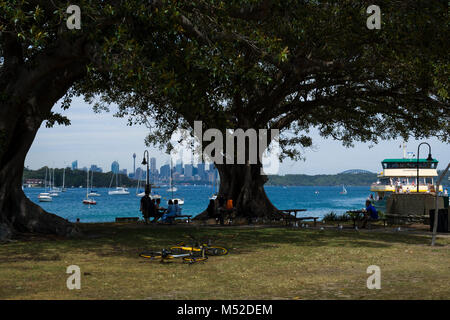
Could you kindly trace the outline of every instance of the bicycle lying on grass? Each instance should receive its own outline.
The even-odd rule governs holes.
[[[219,246],[211,245],[211,240],[204,242],[198,240],[191,235],[187,236],[192,239],[193,242],[191,246],[187,245],[183,242],[179,242],[177,245],[170,247],[170,251],[181,253],[192,252],[196,252],[198,253],[204,250],[206,255],[215,256],[219,256],[228,254],[228,249]]]
[[[139,256],[153,260],[159,260],[162,262],[173,259],[178,258],[182,258],[184,262],[194,263],[199,262],[206,261],[208,258],[208,256],[216,256],[225,255],[228,253],[228,249],[219,246],[215,246],[211,245],[211,241],[209,240],[205,243],[196,239],[191,235],[187,236],[194,240],[191,246],[186,245],[183,241],[174,246],[170,247],[170,249],[164,249],[160,251],[152,251],[142,252]]]
[[[160,251],[148,251],[140,253],[139,256],[152,260],[159,260],[162,262],[173,259],[178,258],[182,258],[184,262],[193,263],[205,261],[209,258],[205,255],[204,250],[201,250],[199,254],[191,252],[185,253],[178,253],[167,249],[163,249]]]

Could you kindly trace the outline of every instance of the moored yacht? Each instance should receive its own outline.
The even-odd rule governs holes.
[[[40,202],[52,202],[53,199],[52,198],[49,193],[43,192],[45,193],[40,193],[38,196],[39,203]]]
[[[108,191],[108,194],[111,195],[128,195],[130,193],[127,188],[121,187],[116,187],[116,189],[114,190]]]

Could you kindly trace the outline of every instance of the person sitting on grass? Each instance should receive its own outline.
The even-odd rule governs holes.
[[[366,200],[366,211],[362,220],[362,223],[361,228],[365,228],[366,225],[368,221],[374,221],[378,220],[378,213],[374,206],[372,205],[370,200]]]
[[[172,200],[169,200],[168,203],[168,207],[166,213],[162,216],[161,220],[164,222],[171,222],[174,217],[175,217],[177,212]]]

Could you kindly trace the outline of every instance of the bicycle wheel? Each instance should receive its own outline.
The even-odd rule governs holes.
[[[222,255],[226,255],[228,252],[228,250],[227,249],[223,247],[214,246],[210,246],[206,248],[206,254],[209,255],[218,256]]]
[[[186,256],[188,257],[183,257],[183,261],[190,263],[203,262],[207,260],[208,258],[207,256],[201,257],[203,256],[194,257],[196,256]]]

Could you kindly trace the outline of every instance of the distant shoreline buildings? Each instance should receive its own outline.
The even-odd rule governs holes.
[[[157,168],[157,160],[155,157],[151,157],[149,162],[150,180],[153,183],[169,183],[171,173],[172,171],[172,178],[174,182],[197,182],[195,181],[212,183],[220,178],[217,169],[213,164],[198,163],[195,167],[194,164],[183,164],[183,162],[174,163],[171,170],[170,164],[165,164]],[[119,162],[116,160],[111,163],[111,172],[125,175],[134,180],[146,180],[146,168],[136,167],[136,154],[133,152],[132,161],[133,171],[128,173],[126,168],[121,170]],[[78,168],[78,160],[72,161],[71,170],[88,170],[88,167]],[[89,171],[94,172],[103,172],[103,169],[94,164],[90,164]]]

